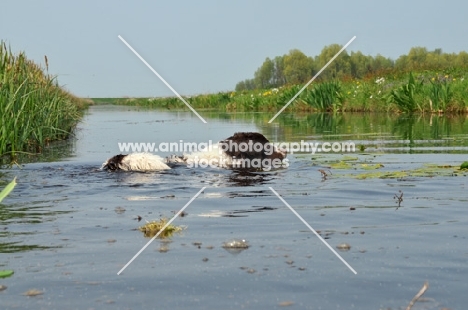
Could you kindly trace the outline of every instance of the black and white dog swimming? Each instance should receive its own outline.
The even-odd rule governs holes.
[[[262,170],[269,170],[288,166],[286,157],[287,151],[272,144],[266,137],[259,133],[253,132],[238,132],[232,136],[216,144],[211,148],[202,151],[180,156],[174,155],[165,158],[149,153],[133,153],[126,155],[117,155],[104,162],[101,169],[114,171],[119,170],[144,172],[171,169],[170,165],[179,164],[185,164],[191,167],[204,167],[213,166],[227,168],[240,168]]]

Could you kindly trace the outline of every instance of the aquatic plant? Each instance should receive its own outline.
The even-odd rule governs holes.
[[[410,113],[415,111],[418,106],[416,99],[416,94],[421,90],[422,82],[417,83],[414,78],[413,74],[410,71],[408,83],[405,84],[396,89],[392,90],[389,97],[389,101],[395,103],[402,112],[408,112]],[[421,110],[421,107],[418,108]]]
[[[311,90],[306,89],[300,97],[302,101],[303,101],[317,110],[323,112],[333,111],[337,111],[342,105],[341,87],[341,83],[337,81],[330,82],[326,82],[315,85]]]
[[[138,228],[141,232],[143,232],[145,237],[151,237],[151,238],[155,236],[159,233],[158,238],[162,239],[171,237],[174,233],[182,232],[181,231],[185,228],[181,226],[177,226],[170,224],[162,231],[161,230],[168,222],[169,220],[165,218],[161,218],[158,222],[158,220],[148,222],[144,225]]]
[[[1,41],[0,46],[0,156],[8,154],[14,159],[16,154],[23,151],[30,152],[40,152],[42,148],[50,142],[67,138],[80,118],[79,108],[86,106],[85,102],[62,89],[58,84],[56,78],[44,72],[44,69],[27,59],[23,52],[15,56],[7,46],[5,42]],[[46,57],[46,71],[48,66],[48,61]]]
[[[451,86],[449,82],[445,79],[441,80],[430,79],[430,89],[429,93],[430,103],[430,108],[431,112],[435,111],[439,112],[445,110],[452,97]]]

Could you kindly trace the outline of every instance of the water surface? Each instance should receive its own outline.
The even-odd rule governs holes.
[[[241,114],[206,113],[207,125],[189,112],[156,111],[126,107],[96,106],[91,108],[77,129],[76,137],[57,159],[2,170],[2,180],[18,177],[16,190],[0,205],[0,269],[12,269],[16,274],[0,281],[7,289],[0,292],[3,309],[139,309],[143,308],[204,309],[274,309],[289,305],[293,309],[404,309],[426,280],[430,285],[423,302],[418,302],[412,309],[465,309],[468,271],[467,228],[467,175],[454,167],[421,176],[409,173],[397,178],[354,178],[372,165],[383,165],[374,171],[391,172],[410,171],[433,164],[443,167],[458,166],[468,158],[467,127],[466,118],[434,116],[408,118],[383,115],[282,115],[274,125],[266,123],[271,116],[259,113]],[[353,154],[311,154],[303,153],[288,155],[290,168],[268,172],[247,172],[218,169],[193,169],[178,167],[169,171],[150,173],[108,173],[98,169],[106,158],[119,153],[118,142],[194,142],[219,141],[237,131],[259,131],[275,142],[293,142],[353,141],[365,151]],[[149,241],[137,229],[144,221],[170,217],[187,203],[202,187],[207,187],[174,223],[187,226],[185,231],[167,241],[155,240],[120,276],[116,273]],[[333,248],[347,242],[352,248],[340,254],[358,273],[352,273],[268,188],[273,187]],[[235,238],[247,240],[251,247],[237,253],[228,252],[222,246],[225,241]],[[22,296],[29,289],[39,289],[44,294],[34,297]],[[397,211],[394,196],[402,191],[404,199]],[[332,168],[343,159],[352,165],[345,169]],[[325,180],[318,169],[329,171]]]

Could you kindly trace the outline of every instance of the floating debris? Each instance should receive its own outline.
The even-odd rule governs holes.
[[[345,243],[342,243],[338,245],[337,244],[336,248],[341,251],[346,252],[344,251],[349,251],[351,247],[349,244]]]
[[[330,173],[330,175],[332,174],[330,170],[318,169],[318,170],[321,174],[322,180],[326,180]]]
[[[165,245],[161,245],[158,251],[161,253],[165,253],[169,251],[169,247]]]
[[[279,303],[278,306],[284,307],[289,306],[295,305],[294,304],[294,302],[290,301],[283,301]]]
[[[169,220],[165,218],[162,218],[158,221],[154,221],[148,222],[144,225],[140,227],[139,226],[139,230],[143,232],[145,237],[151,237],[151,238],[155,236],[159,233],[158,238],[162,239],[170,237],[175,233],[181,232],[185,227],[181,226],[177,226],[170,224],[162,231],[160,230],[167,224]]]
[[[397,206],[396,210],[401,207],[401,203],[403,202],[403,193],[400,189],[399,191],[400,195],[396,194],[395,194],[393,198],[397,200],[396,203],[398,203],[398,208]]]
[[[222,247],[225,248],[226,248],[245,249],[249,247],[248,243],[246,240],[242,239],[234,239],[224,242]]]
[[[125,208],[119,206],[114,209],[115,213],[119,214],[123,214],[126,210]]]
[[[188,213],[184,211],[180,212],[179,216],[182,217],[184,217],[188,215]],[[180,211],[174,211],[176,210],[170,212],[174,213],[172,214],[176,214]]]
[[[7,286],[3,285],[0,285],[0,291],[3,291],[7,289]]]
[[[244,250],[248,249],[249,247],[249,245],[246,240],[242,239],[233,239],[223,243],[222,247],[227,251],[232,254],[238,254]]]
[[[30,297],[32,297],[44,294],[44,292],[36,289],[31,289],[27,291],[22,294],[22,295]]]
[[[423,286],[420,290],[413,298],[410,302],[406,309],[406,310],[410,310],[415,303],[425,292],[429,287],[429,285],[427,281],[423,284]]]

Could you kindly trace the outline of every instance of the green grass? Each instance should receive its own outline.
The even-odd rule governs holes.
[[[468,73],[464,70],[451,69],[447,71],[429,71],[404,73],[400,72],[389,72],[384,76],[368,76],[362,79],[349,79],[319,82],[314,82],[295,99],[287,108],[286,112],[383,112],[406,113],[468,113]],[[194,109],[201,109],[231,112],[264,111],[274,112],[282,108],[301,89],[303,85],[292,85],[271,89],[222,92],[214,94],[203,94],[184,98]],[[161,97],[159,98],[102,98],[92,99],[96,103],[109,103],[123,105],[145,106],[169,109],[186,109],[184,103],[176,97]]]
[[[52,141],[64,139],[68,137],[81,116],[80,110],[87,105],[85,101],[74,96],[62,89],[55,78],[47,73],[47,60],[46,56],[46,70],[26,58],[25,53],[13,54],[4,42],[0,42],[0,158],[5,158],[6,154],[14,161],[18,152],[30,152],[37,153],[41,152],[42,148]]]

